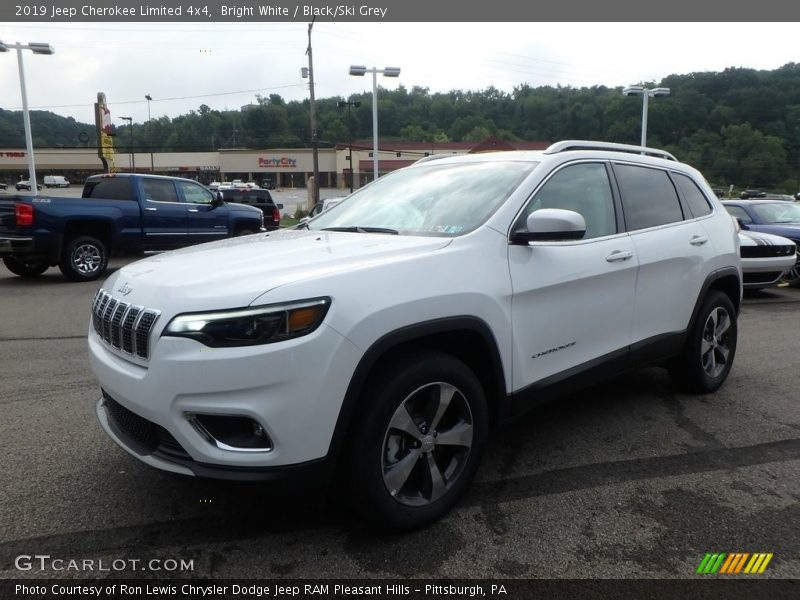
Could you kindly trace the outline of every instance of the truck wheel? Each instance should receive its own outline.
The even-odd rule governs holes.
[[[691,392],[700,393],[709,393],[715,391],[724,383],[731,369],[735,355],[737,340],[737,317],[735,309],[729,297],[721,291],[712,291],[705,300],[690,333],[683,353],[670,368],[670,374],[675,383]]]
[[[397,362],[367,387],[362,418],[352,425],[356,429],[348,457],[349,477],[355,500],[368,518],[381,526],[393,529],[413,529],[435,520],[450,510],[467,488],[477,468],[486,442],[488,427],[486,400],[483,388],[472,370],[459,360],[449,355],[436,352],[424,352]]]
[[[64,276],[73,281],[91,281],[97,279],[105,272],[108,261],[108,255],[105,245],[99,240],[90,236],[79,236],[68,241],[65,246],[59,267]]]
[[[256,232],[253,232],[255,231],[248,229],[244,228],[236,231],[235,236],[241,236],[250,235]]]
[[[29,278],[42,275],[50,266],[45,262],[33,259],[29,260],[24,260],[14,257],[4,257],[3,261],[7,269],[16,275],[25,278]]]

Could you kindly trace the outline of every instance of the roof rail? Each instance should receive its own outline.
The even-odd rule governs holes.
[[[663,150],[648,147],[608,142],[604,142],[580,140],[567,140],[554,143],[547,148],[544,152],[546,154],[553,154],[566,151],[575,150],[602,150],[629,153],[646,155],[661,158],[678,162],[674,155]]]
[[[411,164],[415,165],[420,164],[434,160],[451,157],[454,155],[448,154],[430,154],[432,155],[425,156],[417,160]]]

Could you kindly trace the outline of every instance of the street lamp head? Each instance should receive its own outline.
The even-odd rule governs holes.
[[[338,108],[342,108],[348,105],[348,102],[346,101],[341,101],[341,100],[337,102],[337,104]]]
[[[122,120],[125,120],[129,122],[132,122],[132,117],[126,116],[119,116],[118,118]]]
[[[151,101],[152,99],[151,95],[146,93],[145,98],[147,101]]]
[[[4,43],[5,42],[0,41],[0,52],[8,52],[9,50],[8,46]]]
[[[396,67],[385,67],[383,70],[383,75],[386,77],[399,77],[401,69]]]
[[[671,91],[670,88],[655,88],[648,91],[651,96],[658,97],[669,96]]]
[[[351,65],[349,69],[349,74],[352,76],[364,76],[367,70],[366,66],[360,65]]]
[[[48,43],[44,43],[30,42],[27,47],[35,54],[50,55],[54,54],[54,48]]]
[[[361,101],[354,101],[352,104],[353,107],[358,108],[362,105]]]
[[[630,86],[623,88],[622,93],[625,96],[629,96],[638,95],[644,93],[644,89],[643,86]]]

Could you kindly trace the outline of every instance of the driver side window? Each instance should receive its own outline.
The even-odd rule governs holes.
[[[586,223],[586,232],[582,240],[617,234],[616,217],[610,183],[605,165],[598,163],[583,163],[565,167],[554,174],[534,196],[526,207],[515,229],[524,229],[527,218],[534,211],[543,208],[552,208],[570,210],[582,215]]]

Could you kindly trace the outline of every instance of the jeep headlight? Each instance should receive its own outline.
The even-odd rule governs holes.
[[[301,301],[229,310],[182,314],[173,318],[162,332],[164,336],[184,337],[196,340],[210,347],[229,347],[258,345],[279,342],[309,334],[317,328],[322,321],[330,305],[330,298],[316,298]]]

